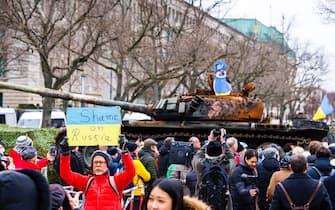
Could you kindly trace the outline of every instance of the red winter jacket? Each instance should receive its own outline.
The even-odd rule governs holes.
[[[106,175],[94,175],[94,179],[90,185],[90,186],[85,194],[85,198],[84,210],[121,210],[121,204],[119,199],[117,195],[111,187],[109,183],[109,171]],[[61,155],[60,164],[60,175],[63,180],[67,183],[71,185],[75,188],[80,190],[84,192],[86,188],[87,183],[91,176],[87,176],[71,171],[70,166],[70,155],[65,156]],[[132,180],[135,174],[135,168],[132,160],[129,154],[122,155],[122,160],[124,164],[125,170],[118,174],[114,175],[114,179],[118,190],[121,196],[123,190]]]
[[[33,170],[40,171],[44,166],[45,168],[48,164],[48,159],[46,158],[41,159],[37,160],[37,163],[35,164],[32,163],[22,159],[21,155],[13,149],[11,149],[9,153],[9,156],[13,158],[13,161],[16,169],[31,169]]]

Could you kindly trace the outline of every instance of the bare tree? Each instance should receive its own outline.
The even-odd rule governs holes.
[[[216,59],[224,56],[225,51],[223,51],[226,40],[219,40],[223,43],[210,43],[215,35],[215,30],[221,25],[216,22],[217,26],[210,28],[206,27],[205,21],[210,16],[193,4],[176,1],[184,5],[175,11],[168,1],[156,1],[141,0],[137,1],[125,2],[119,4],[119,13],[114,13],[112,20],[117,20],[110,27],[106,33],[108,36],[111,32],[118,35],[118,39],[110,42],[93,61],[98,63],[106,68],[111,70],[117,77],[116,99],[132,101],[138,98],[142,98],[147,102],[151,102],[157,100],[163,96],[169,96],[178,93],[184,93],[193,92],[197,87],[206,86],[205,79],[209,70]],[[215,4],[208,7],[214,8]],[[112,60],[112,64],[108,62]]]
[[[335,21],[335,1],[333,0],[320,0],[322,1],[318,1],[318,3],[319,13],[325,22],[330,23],[334,23]]]
[[[45,87],[53,89],[60,89],[64,84],[68,82],[72,74],[84,66],[88,59],[98,49],[104,44],[106,40],[102,39],[106,21],[105,20],[106,16],[113,10],[112,4],[104,1],[89,0],[71,1],[62,0],[58,1],[25,0],[21,1],[7,0],[3,0],[3,5],[0,17],[1,21],[7,28],[13,32],[13,39],[21,42],[38,53]],[[50,117],[52,106],[54,102],[52,98],[45,98],[43,104],[44,113],[43,118],[43,127],[50,126]]]

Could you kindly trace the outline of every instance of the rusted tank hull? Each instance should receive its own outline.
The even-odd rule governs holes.
[[[312,140],[317,140],[321,141],[323,137],[327,136],[328,131],[328,127],[325,123],[312,122],[314,126],[306,126],[306,123],[311,121],[307,121],[298,127],[275,125],[260,123],[246,123],[230,122],[200,121],[185,122],[179,121],[170,122],[162,121],[137,121],[139,122],[125,123],[122,127],[122,132],[130,139],[136,139],[140,138],[144,139],[149,137],[161,140],[169,136],[173,136],[177,139],[183,141],[187,141],[190,136],[197,136],[202,140],[206,140],[210,130],[216,127],[224,127],[227,131],[228,136],[233,136],[242,141],[247,143],[251,147],[257,148],[256,147],[265,142],[272,142],[281,145],[290,142],[300,145],[306,145]]]

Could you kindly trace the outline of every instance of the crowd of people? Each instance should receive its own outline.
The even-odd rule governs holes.
[[[330,210],[335,208],[335,146],[324,144],[318,141],[311,141],[306,151],[299,146],[289,143],[282,147],[276,144],[267,144],[257,148],[250,148],[244,143],[226,133],[223,128],[210,130],[208,139],[201,140],[195,136],[191,136],[188,143],[180,143],[171,136],[160,142],[150,138],[140,141],[129,141],[121,134],[118,146],[102,146],[92,154],[90,167],[85,167],[82,155],[78,148],[68,145],[66,130],[62,130],[57,136],[58,148],[55,154],[48,153],[45,158],[38,158],[38,151],[33,145],[33,140],[27,136],[18,136],[15,147],[9,149],[8,156],[5,156],[5,145],[0,142],[0,154],[1,158],[0,171],[0,210],[24,209],[33,210],[63,209],[98,210],[108,209],[147,210],[159,209],[164,210],[220,210],[224,209],[241,210],[257,210],[316,209]],[[49,183],[47,178],[42,174],[42,169],[48,165],[54,168],[61,178],[59,183]]]

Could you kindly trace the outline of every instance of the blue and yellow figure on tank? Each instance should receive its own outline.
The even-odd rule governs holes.
[[[225,62],[220,60],[218,61],[216,61],[214,65],[214,72],[215,74],[213,84],[213,88],[216,96],[218,96],[229,95],[232,89],[231,85],[227,80],[227,66]]]

